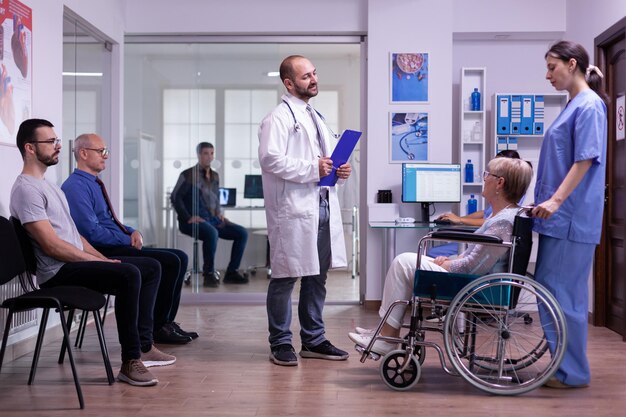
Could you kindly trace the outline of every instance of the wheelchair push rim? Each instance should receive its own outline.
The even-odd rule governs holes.
[[[515,395],[530,391],[542,385],[556,372],[565,352],[567,337],[565,318],[557,301],[547,289],[533,280],[519,275],[504,273],[488,275],[470,283],[461,290],[451,302],[444,324],[444,343],[447,354],[455,370],[465,379],[476,387],[489,393],[501,395]],[[524,299],[520,296],[515,305],[511,304],[511,293],[526,291]],[[553,341],[549,354],[545,354],[548,345],[545,339],[544,332],[549,332]],[[522,315],[512,314],[518,311],[526,311],[534,320],[526,320]],[[540,321],[537,305],[541,305],[542,317]]]

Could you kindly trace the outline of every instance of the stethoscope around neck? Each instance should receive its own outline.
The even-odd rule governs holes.
[[[287,101],[283,99],[282,101],[288,108],[292,116],[294,123],[294,130],[297,134],[300,131],[301,127],[297,119],[293,110],[290,105]],[[336,139],[340,138],[340,135],[336,134],[327,124],[324,117],[323,116],[320,112],[315,109],[313,109],[324,123],[326,127],[332,135]]]

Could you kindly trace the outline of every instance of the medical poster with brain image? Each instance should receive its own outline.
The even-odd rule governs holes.
[[[390,72],[391,70],[391,103],[401,102],[406,103],[425,103],[429,100],[428,95],[429,53],[391,53]]]
[[[32,88],[32,9],[15,0],[0,0],[0,136],[0,142],[10,143],[14,144],[17,130],[22,121],[31,117]]]

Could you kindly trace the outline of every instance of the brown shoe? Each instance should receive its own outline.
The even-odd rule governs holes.
[[[557,389],[583,388],[585,388],[589,386],[588,384],[572,385],[566,384],[562,382],[555,377],[550,377],[544,384],[545,388],[546,387]]]
[[[143,351],[141,354],[141,360],[146,368],[157,366],[165,366],[173,364],[176,360],[175,356],[164,353],[159,350],[153,345],[149,351],[144,353]]]
[[[132,359],[122,363],[118,376],[118,380],[134,386],[153,386],[158,383],[158,379],[152,375],[148,369],[144,365],[140,359]]]

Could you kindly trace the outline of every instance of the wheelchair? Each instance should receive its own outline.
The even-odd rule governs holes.
[[[525,393],[543,385],[557,370],[565,352],[567,337],[566,321],[559,304],[547,289],[526,275],[532,244],[532,219],[527,216],[527,209],[523,208],[517,213],[510,242],[504,242],[498,237],[451,229],[432,231],[419,241],[417,266],[412,299],[398,300],[392,304],[376,329],[367,347],[355,346],[363,363],[368,359],[380,360],[381,356],[371,350],[375,342],[381,340],[402,346],[381,357],[380,374],[385,384],[395,390],[409,390],[417,384],[426,355],[426,348],[434,349],[445,373],[460,376],[475,387],[490,394],[503,395],[515,395]],[[433,242],[453,242],[469,244],[491,245],[508,248],[508,272],[491,274],[482,276],[419,270],[421,258]],[[410,321],[401,327],[409,330],[403,338],[381,336],[380,332],[392,310],[401,305],[407,306],[410,311]],[[437,332],[443,336],[443,348],[435,342],[425,340],[428,332]],[[439,319],[434,324],[424,320],[425,313]],[[539,319],[538,305],[542,308],[542,320]],[[549,346],[545,335],[551,333]]]

